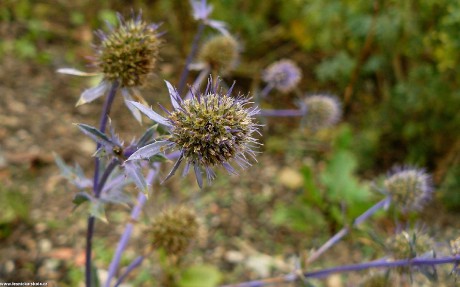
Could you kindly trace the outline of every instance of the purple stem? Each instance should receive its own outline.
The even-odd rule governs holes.
[[[311,263],[317,259],[326,251],[342,239],[346,235],[347,235],[350,230],[350,226],[345,226],[318,249],[308,258],[307,263]],[[382,208],[386,207],[391,202],[391,198],[387,197],[371,207],[353,221],[352,227],[356,227],[366,220],[376,212]]]
[[[269,84],[268,83],[260,93],[260,98],[262,98],[262,99],[266,97],[270,92],[273,88],[273,85]]]
[[[139,217],[141,212],[144,205],[147,200],[146,196],[141,192],[139,192],[136,205],[133,209],[131,213],[131,222],[127,223],[124,231],[120,239],[116,250],[113,258],[111,262],[109,267],[107,280],[105,284],[106,287],[109,287],[113,277],[114,277],[118,268],[121,258],[123,252],[127,245],[131,235],[134,227],[134,223]],[[155,178],[156,178],[157,174],[156,170],[151,170],[147,176],[147,183],[152,183]],[[158,168],[159,164],[155,164],[156,168]]]
[[[138,267],[143,261],[144,260],[144,256],[138,256],[135,260],[134,259],[117,281],[114,286],[115,287],[119,286],[131,271]]]
[[[188,54],[185,65],[182,71],[178,87],[178,94],[182,94],[183,90],[184,90],[189,71],[189,66],[194,58],[198,48],[199,41],[203,33],[205,26],[205,25],[201,20],[198,27],[197,32],[194,37],[190,53]]]
[[[379,260],[357,264],[347,265],[324,269],[316,271],[302,273],[302,276],[306,278],[323,278],[336,273],[343,273],[364,270],[374,268],[389,268],[409,266],[411,267],[416,266],[433,266],[442,264],[455,263],[460,262],[460,255],[447,257],[425,259],[427,258],[418,258],[398,260],[394,261],[384,260]],[[298,276],[295,274],[288,274],[288,275],[260,280],[250,281],[237,284],[225,285],[220,287],[255,287],[266,286],[272,284],[279,284],[282,282],[291,282],[297,280]]]
[[[88,223],[86,241],[86,249],[85,272],[85,282],[87,287],[91,287],[91,283],[92,279],[91,264],[92,256],[91,258],[92,248],[92,240],[94,232],[95,222],[95,217],[91,215],[88,219]],[[99,131],[104,132],[106,127],[109,113],[119,85],[118,81],[114,81],[106,98],[104,104],[100,120]],[[97,156],[95,159],[95,168],[93,180],[93,193],[97,199],[101,193],[97,191],[102,189],[103,185],[106,181],[99,183],[99,175],[100,161]],[[98,142],[96,150],[100,149],[100,145]]]
[[[305,115],[305,111],[301,110],[298,110],[291,109],[287,110],[261,110],[259,114],[260,116],[273,117],[300,117]]]
[[[190,99],[192,96],[192,91],[198,90],[203,81],[207,78],[210,72],[210,68],[209,67],[205,67],[200,73],[195,80],[195,81],[190,89],[186,95],[184,99],[185,100]]]

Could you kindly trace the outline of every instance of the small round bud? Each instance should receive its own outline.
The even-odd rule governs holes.
[[[132,87],[139,86],[143,84],[147,75],[153,71],[158,55],[159,46],[161,42],[156,31],[157,26],[143,22],[139,16],[134,19],[125,21],[120,17],[120,26],[110,31],[108,35],[99,32],[101,39],[101,43],[97,49],[97,65],[102,71],[105,79],[109,81],[119,81],[121,87]]]
[[[204,44],[199,54],[199,59],[203,62],[209,65],[211,69],[217,71],[222,74],[224,74],[228,72],[234,68],[236,64],[238,59],[239,49],[237,41],[233,37],[224,35],[220,35],[212,38],[205,43]]]
[[[285,59],[276,62],[272,64],[264,71],[262,76],[264,81],[268,84],[272,86],[283,93],[287,93],[293,90],[297,86],[301,79],[302,73],[300,69],[294,62],[290,60]]]
[[[339,102],[335,97],[326,95],[315,95],[311,96],[307,96],[301,104],[305,108],[306,113],[303,119],[304,125],[309,129],[314,130],[314,131],[332,126],[338,122],[340,118],[341,114],[341,106]]]
[[[152,243],[154,248],[161,248],[165,250],[168,255],[181,255],[187,250],[198,235],[200,226],[195,212],[187,207],[183,206],[178,206],[168,209],[154,219],[151,232],[152,238]]]
[[[407,259],[414,258],[432,250],[434,243],[432,239],[428,235],[417,229],[412,230],[403,231],[395,235],[387,240],[385,245],[391,255],[395,259]]]
[[[385,180],[383,184],[385,191],[391,198],[393,204],[403,212],[406,213],[410,211],[419,210],[431,199],[432,195],[431,179],[429,175],[422,170],[413,168],[396,168]]]

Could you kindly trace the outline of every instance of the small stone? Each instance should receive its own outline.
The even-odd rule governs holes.
[[[245,256],[240,252],[235,250],[230,250],[226,252],[224,256],[225,256],[225,260],[232,263],[238,263],[244,260]]]
[[[303,178],[301,174],[297,170],[290,168],[286,167],[281,170],[278,177],[281,184],[288,188],[292,189],[296,189],[302,187],[303,183]]]

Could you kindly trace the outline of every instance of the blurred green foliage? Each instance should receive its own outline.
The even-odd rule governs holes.
[[[22,192],[16,189],[7,188],[1,185],[0,186],[0,239],[8,237],[14,229],[14,226],[18,224],[18,222],[28,222],[29,218],[29,201]]]
[[[279,225],[285,225],[297,231],[310,232],[317,231],[327,225],[333,230],[350,222],[369,207],[373,201],[367,184],[360,182],[356,174],[357,160],[353,150],[356,142],[353,137],[353,133],[349,126],[343,124],[334,134],[329,151],[322,154],[325,159],[317,160],[312,160],[320,150],[318,148],[304,151],[303,157],[311,159],[301,168],[304,184],[302,192],[297,194],[293,203],[278,203],[274,211],[273,223]],[[296,145],[291,142],[291,148]]]

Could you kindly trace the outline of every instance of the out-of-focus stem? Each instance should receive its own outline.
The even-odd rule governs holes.
[[[199,74],[195,80],[191,88],[192,89],[188,91],[184,99],[190,99],[192,95],[192,91],[198,90],[198,89],[203,82],[208,76],[210,72],[210,68],[209,67],[205,67]]]
[[[86,249],[85,272],[85,282],[87,287],[91,287],[92,275],[91,269],[92,251],[92,240],[94,232],[95,222],[95,217],[91,215],[88,219],[88,223],[86,241]],[[99,129],[101,132],[105,132],[109,114],[111,109],[112,104],[119,86],[118,81],[114,81],[105,100],[102,111],[100,120]],[[95,167],[93,181],[93,192],[96,198],[100,196],[100,191],[97,190],[102,190],[103,185],[105,181],[100,186],[99,177],[100,160],[96,156],[95,163]],[[100,149],[100,145],[98,142],[96,150]]]
[[[359,225],[380,209],[388,206],[391,200],[389,197],[387,197],[371,207],[353,221],[353,223],[350,228],[350,226],[346,226],[339,231],[318,249],[312,254],[310,256],[307,260],[307,264],[311,263],[317,259],[326,251],[342,239],[350,231],[351,227],[355,227]]]
[[[122,254],[126,247],[128,243],[134,227],[134,222],[136,222],[139,217],[141,212],[144,205],[147,200],[146,196],[141,192],[139,191],[136,205],[133,209],[131,213],[131,220],[126,224],[125,229],[121,237],[114,255],[109,267],[107,280],[105,284],[106,287],[110,287],[110,284],[117,271],[121,258]],[[157,171],[152,169],[147,176],[147,183],[151,184],[157,176]],[[158,168],[159,164],[155,164],[155,168]]]
[[[125,271],[120,277],[115,284],[114,287],[116,287],[120,285],[131,271],[138,267],[142,262],[144,260],[144,256],[138,256],[137,258],[132,261]]]
[[[251,281],[221,286],[222,287],[257,287],[266,286],[274,284],[279,284],[287,282],[292,282],[296,280],[301,276],[305,278],[323,278],[336,273],[344,273],[365,270],[373,268],[392,268],[410,266],[410,267],[421,266],[434,266],[443,264],[456,263],[460,261],[460,255],[455,256],[438,258],[417,258],[398,260],[395,261],[386,259],[356,264],[340,266],[331,268],[328,268],[316,271],[301,273],[293,273],[283,276]]]
[[[273,85],[269,84],[267,84],[264,88],[260,93],[260,94],[259,98],[263,99],[264,98],[268,95],[273,88]]]
[[[188,54],[185,65],[182,71],[178,87],[178,93],[181,95],[185,87],[185,86],[189,71],[189,66],[194,58],[198,48],[199,41],[203,33],[205,26],[204,22],[200,22],[196,33],[194,37],[190,53]]]
[[[305,111],[301,110],[287,109],[285,110],[261,110],[259,114],[260,116],[271,117],[301,117],[305,115]]]

